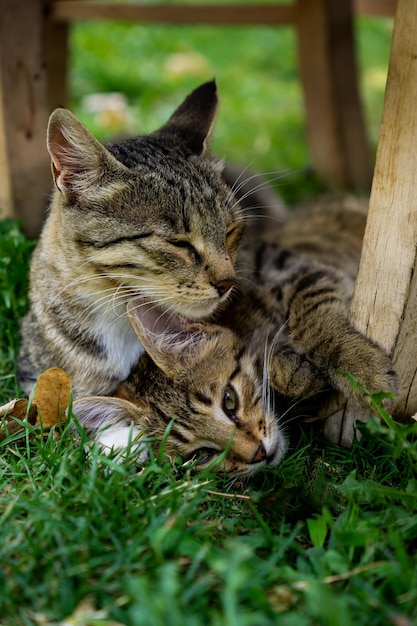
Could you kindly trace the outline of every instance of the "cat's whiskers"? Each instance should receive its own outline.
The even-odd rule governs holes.
[[[288,175],[289,170],[274,170],[269,172],[253,173],[245,178],[243,178],[244,174],[249,171],[254,161],[252,161],[241,173],[231,187],[229,192],[228,199],[235,199],[239,191],[246,185],[250,185],[252,180],[262,178],[262,182],[257,185],[251,187],[250,191],[253,192],[270,188],[270,183],[279,180]],[[268,180],[263,177],[277,175]]]
[[[270,343],[269,340],[270,330],[269,328],[265,339],[264,350],[263,373],[262,381],[263,385],[263,390],[264,406],[268,409],[278,418],[278,423],[280,418],[276,414],[275,394],[270,383],[270,376],[272,357],[276,347],[276,345],[280,337],[283,333],[286,327],[286,322],[284,322],[275,334]]]
[[[78,294],[76,287],[90,284],[98,279],[108,280],[109,278],[108,274],[104,273],[93,273],[76,279],[66,284],[46,306],[46,310],[48,310],[55,305],[66,291],[73,290],[73,297],[83,302],[84,298],[83,294]],[[97,293],[114,292],[115,287],[109,287],[105,289],[100,288],[100,289]],[[133,277],[129,274],[119,274],[116,278],[123,279],[128,278],[130,281]],[[147,282],[152,283],[152,279],[141,276],[137,278],[142,282]],[[96,298],[93,303],[93,305],[97,303]],[[90,305],[86,308],[88,309]]]
[[[232,210],[247,199],[249,197],[261,191],[266,189],[270,189],[271,184],[281,180],[287,176],[287,171],[277,176],[275,176],[256,185],[252,187],[246,192],[242,196],[236,197],[238,192],[245,184],[253,179],[259,176],[256,174],[243,181],[240,185],[234,192],[235,203],[231,207]],[[265,175],[270,176],[268,175],[273,174],[276,172],[267,172]]]
[[[271,402],[271,398],[275,400],[274,396],[271,392],[269,381],[270,379],[269,375],[270,353],[271,348],[270,348],[268,340],[269,340],[269,328],[267,334],[265,338],[263,360],[262,383],[262,396],[263,406],[275,416],[275,401]]]
[[[105,276],[98,274],[90,274],[85,276],[77,278],[69,283],[66,283],[63,288],[60,289],[52,300],[47,304],[47,310],[53,306],[67,290],[80,284],[92,282],[91,281],[96,278],[103,277]]]
[[[241,274],[243,274],[244,273],[239,270],[236,272],[238,280],[238,283],[243,282],[244,282],[248,284],[252,287],[256,289],[258,286],[253,280]],[[249,270],[245,270],[249,273],[254,273]]]
[[[242,170],[233,183],[230,188],[226,200],[227,202],[230,201],[241,188],[248,181],[252,180],[258,174],[253,174],[249,177],[243,178],[247,172],[249,172],[252,166],[258,158],[255,157],[246,167],[242,169]]]
[[[126,287],[121,285],[115,289],[114,287],[104,290],[100,293],[110,292],[98,299],[97,298],[86,307],[81,310],[75,319],[83,319],[94,316],[100,311],[101,311],[105,314],[111,310],[113,311],[113,319],[109,319],[105,329],[107,329],[114,323],[126,315],[125,305],[132,299],[132,291],[138,289],[135,287]],[[149,288],[149,292],[154,299],[155,296],[155,289]],[[122,311],[120,312],[116,310],[122,306]],[[142,289],[143,293],[148,289]],[[161,296],[158,300],[162,301]],[[167,296],[166,300],[170,300]]]
[[[135,307],[134,305],[131,310],[135,310],[145,306],[150,307],[151,311],[155,309],[161,309],[160,313],[156,319],[156,323],[160,321],[162,317],[168,315],[167,323],[176,314],[173,306],[163,307],[160,305],[163,303],[165,304],[170,301],[171,297],[166,295],[164,298],[152,299],[151,301],[145,300],[142,302],[135,303]],[[164,324],[167,326],[169,324]]]
[[[113,319],[110,319],[104,329],[109,329],[112,325],[116,323],[121,319],[127,316],[127,312],[124,306],[121,313],[117,313],[114,308],[114,311],[116,314]],[[171,296],[167,296],[163,298],[161,297],[156,300],[154,304],[155,307],[161,307],[161,303],[165,303],[171,300]],[[118,305],[122,304],[123,305],[128,303],[132,299],[130,294],[128,298],[124,295],[119,296],[119,301]],[[145,303],[141,304],[137,304],[134,308],[138,308],[145,305]],[[154,296],[156,292],[152,291],[152,296]]]
[[[268,205],[257,205],[253,207],[247,207],[243,208],[238,211],[238,215],[247,225],[249,221],[255,222],[258,220],[268,220],[277,224],[282,224],[282,219],[276,216],[265,214],[260,213],[255,215],[252,211],[256,210],[265,209],[274,209],[273,205]]]

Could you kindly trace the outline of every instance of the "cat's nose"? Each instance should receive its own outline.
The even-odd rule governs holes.
[[[217,289],[217,290],[220,296],[223,296],[226,292],[230,290],[235,283],[235,279],[233,278],[225,278],[227,279],[222,279],[217,281],[211,284]]]
[[[261,442],[258,447],[253,457],[251,462],[253,463],[257,463],[265,459],[266,457],[266,451],[264,446],[262,442]]]

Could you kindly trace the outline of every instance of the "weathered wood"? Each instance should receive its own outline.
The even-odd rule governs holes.
[[[98,19],[125,20],[150,22],[224,24],[289,24],[295,22],[295,5],[285,5],[261,4],[245,5],[209,4],[198,6],[179,4],[174,5],[168,4],[149,5],[145,4],[136,5],[119,3],[112,5],[108,3],[89,0],[55,0],[52,5],[52,19],[67,22],[82,19]],[[395,0],[354,0],[356,14],[387,16],[393,16],[395,9]]]
[[[21,219],[27,232],[32,235],[37,234],[50,186],[49,156],[45,144],[45,135],[48,116],[45,63],[42,47],[42,2],[31,0],[0,0],[1,17],[0,24],[0,216],[12,215]]]
[[[262,4],[245,5],[209,4],[202,5],[172,4],[133,4],[97,2],[90,0],[57,0],[51,4],[51,19],[69,21],[83,19],[107,19],[164,23],[195,24],[247,24],[251,25],[262,24],[266,25],[279,24],[289,24],[294,22],[295,14],[295,6],[290,4],[286,5]]]
[[[399,418],[417,412],[417,251],[417,118],[416,113],[417,91],[417,0],[398,0],[397,6],[385,99],[369,211],[359,272],[351,307],[351,318],[356,327],[386,348],[393,356],[394,366],[401,379],[401,388],[394,413]],[[343,415],[339,412],[329,420],[326,426],[326,433],[333,440],[339,440],[347,446],[352,440],[354,419],[366,420],[366,415],[354,415],[349,404]]]
[[[363,117],[358,88],[353,25],[353,3],[349,0],[298,0],[297,7],[298,40],[300,71],[306,107],[307,123],[307,132],[313,164],[317,174],[329,184],[359,189],[369,190],[371,184],[372,174],[370,149]]]
[[[396,0],[355,0],[355,13],[358,15],[367,15],[385,17],[393,17],[395,14]]]

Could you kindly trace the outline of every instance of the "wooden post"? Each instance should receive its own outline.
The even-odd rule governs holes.
[[[45,143],[45,136],[48,117],[46,74],[41,35],[43,14],[43,4],[41,0],[0,0],[1,19],[0,24],[0,208],[2,216],[8,215],[22,219],[26,231],[31,235],[37,235],[51,185],[49,158]]]
[[[401,389],[393,414],[400,419],[417,411],[417,153],[417,0],[398,0],[394,28],[387,85],[369,211],[359,272],[351,306],[351,318],[354,325],[388,350],[393,356],[394,366],[401,379]],[[353,424],[356,419],[365,421],[368,416],[355,414],[349,404],[328,420],[325,426],[325,433],[333,440],[349,446],[353,436]]]
[[[372,177],[371,155],[364,122],[358,89],[353,22],[354,11],[352,0],[297,0],[297,17],[300,72],[304,92],[307,121],[307,131],[313,163],[317,173],[327,184],[365,190],[369,191]]]
[[[63,76],[59,87],[55,84],[49,87],[47,72],[47,43],[55,32],[45,29],[45,12],[48,4],[42,0],[0,0],[0,203],[0,217],[11,216],[21,219],[27,233],[34,236],[39,233],[51,186],[50,162],[45,139],[48,118],[50,111],[49,99],[58,100],[58,92],[62,87]],[[49,55],[50,62],[54,56]]]

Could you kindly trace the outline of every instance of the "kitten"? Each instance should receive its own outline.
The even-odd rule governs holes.
[[[141,448],[141,461],[147,460],[147,448],[141,444],[141,436],[155,437],[157,446],[169,424],[173,421],[164,451],[170,455],[180,454],[184,460],[197,459],[197,469],[202,469],[217,458],[216,468],[232,475],[246,475],[267,464],[279,464],[286,448],[285,437],[274,414],[262,373],[255,369],[256,362],[248,346],[231,330],[210,323],[192,322],[163,311],[157,306],[144,300],[132,300],[127,306],[129,318],[146,351],[127,380],[121,384],[113,398],[85,397],[75,401],[73,411],[92,437],[106,450],[123,448],[131,439],[134,446]]]
[[[248,244],[241,249],[241,264],[245,269],[227,306],[216,315],[217,325],[205,323],[191,324],[180,317],[165,313],[154,304],[141,300],[132,300],[128,305],[128,314],[133,327],[148,352],[111,399],[85,398],[74,404],[74,411],[90,432],[103,446],[123,447],[129,438],[146,433],[160,438],[169,423],[174,419],[166,444],[167,453],[178,452],[184,459],[197,458],[197,468],[205,467],[212,459],[220,458],[219,468],[230,474],[249,474],[263,465],[279,463],[285,451],[285,424],[289,419],[292,401],[308,400],[303,407],[313,413],[330,389],[338,389],[358,403],[365,403],[363,396],[351,388],[342,372],[350,372],[371,391],[397,391],[398,382],[389,358],[382,349],[355,329],[348,320],[348,309],[358,265],[366,214],[356,203],[346,202],[334,206],[323,204],[296,212],[267,240]]]
[[[112,394],[144,351],[125,315],[126,301],[136,296],[144,296],[166,309],[193,320],[209,316],[229,295],[236,278],[234,266],[242,230],[242,220],[239,209],[222,177],[220,164],[210,157],[208,145],[217,110],[216,83],[210,82],[199,87],[188,96],[163,127],[150,134],[103,147],[68,110],[58,109],[50,117],[47,141],[56,188],[51,203],[49,213],[31,263],[30,309],[22,324],[22,342],[18,368],[18,381],[27,394],[41,372],[50,367],[61,367],[73,378],[75,395]]]

